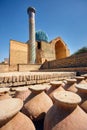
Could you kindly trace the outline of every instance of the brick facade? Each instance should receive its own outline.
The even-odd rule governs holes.
[[[41,69],[51,69],[64,68],[70,68],[83,67],[87,67],[87,53],[83,53],[83,54],[74,55],[69,57],[57,60],[50,61],[46,62],[45,61],[43,65],[42,63]]]
[[[24,44],[24,43],[12,40],[10,42],[10,51],[9,55],[10,65],[19,64],[27,64],[28,62],[28,44]]]
[[[59,36],[58,38],[56,38],[50,42],[48,43],[43,41],[39,42],[36,42],[36,63],[40,63],[41,64],[45,61],[49,61],[59,59],[64,58],[70,55],[70,52],[67,46],[64,42]],[[12,40],[10,42],[10,50],[9,57],[10,65],[19,64],[29,64],[30,62],[30,45],[29,40],[26,44],[24,43]]]

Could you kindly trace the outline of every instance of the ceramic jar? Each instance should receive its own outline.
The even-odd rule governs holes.
[[[25,115],[20,112],[19,112],[23,105],[23,101],[20,99],[14,98],[10,98],[12,99],[7,99],[0,101],[0,130],[20,130],[18,129],[23,130],[35,130],[35,128],[31,120]]]
[[[81,84],[79,83],[85,84],[87,82],[85,81],[83,76],[77,76],[75,77],[77,81],[77,84]]]
[[[85,81],[87,82],[87,74],[84,74],[83,76]]]
[[[46,86],[42,85],[38,85],[36,86],[37,85],[33,86],[30,88],[35,95],[34,94],[33,99],[32,97],[29,101],[28,100],[26,104],[25,102],[25,104],[22,111],[24,113],[33,120],[38,120],[43,119],[45,115],[50,108],[53,104],[52,100],[51,100],[47,94],[42,90],[45,90],[46,88]]]
[[[87,84],[79,84],[77,85],[76,86],[77,90],[78,88],[78,93],[82,99],[82,103],[81,101],[80,106],[87,114]]]
[[[23,104],[22,100],[15,98],[8,98],[10,99],[5,99],[0,101],[0,126],[1,126],[5,123],[7,122],[14,116],[18,113],[23,106]]]
[[[64,85],[64,89],[68,91],[70,91],[76,93],[77,92],[77,88],[75,87],[76,83],[77,80],[75,79],[66,79],[66,84]]]
[[[18,98],[19,98],[23,100],[25,102],[31,93],[31,91],[27,88],[29,87],[19,87],[15,88],[16,93],[15,91],[15,96],[13,97]]]
[[[44,130],[86,130],[87,128],[87,115],[77,104],[81,102],[81,97],[76,94],[72,92],[66,91],[61,91],[59,92],[54,94],[55,104],[50,108],[45,117],[44,124]]]
[[[50,84],[51,85],[47,91],[46,93],[48,94],[53,101],[54,103],[53,93],[56,92],[64,90],[62,86],[63,82],[62,84],[62,81],[54,81],[50,82]]]

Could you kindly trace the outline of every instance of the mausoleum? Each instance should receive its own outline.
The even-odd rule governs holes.
[[[35,30],[35,14],[36,10],[34,8],[30,7],[29,7],[27,11],[27,12],[29,16],[29,40],[27,42],[23,43],[18,41],[12,40],[10,40],[10,44],[9,61],[10,65],[23,64],[41,64],[46,61],[48,61],[60,59],[65,58],[69,56],[70,56],[70,50],[68,48],[67,44],[63,41],[61,37],[58,37],[54,39],[49,42],[47,40],[49,39],[45,40],[41,40],[36,31]],[[41,32],[45,34],[44,35],[45,39],[47,38],[47,37],[44,32]]]

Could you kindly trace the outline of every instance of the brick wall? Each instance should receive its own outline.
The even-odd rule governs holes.
[[[50,44],[45,42],[42,42],[42,49],[44,53],[43,54],[43,58],[42,56],[43,60],[43,61],[48,60],[50,61],[51,60],[55,59],[55,48],[54,44]]]
[[[27,64],[28,60],[28,44],[26,44],[12,40],[10,42],[10,58],[9,56],[10,60],[10,65],[19,64]]]
[[[10,65],[9,68],[9,72],[19,71],[18,70],[18,65]]]
[[[79,67],[87,67],[87,53],[82,53],[84,54],[80,54],[68,57],[63,59],[50,61],[46,62],[43,63],[45,64],[42,64],[41,69],[51,69],[64,68],[71,68],[76,67],[74,68]]]
[[[8,72],[9,70],[9,65],[5,64],[0,64],[0,73],[4,72]]]
[[[18,71],[34,71],[39,70],[39,69],[41,65],[39,64],[34,64],[36,65],[32,64],[19,64],[18,67]]]
[[[50,61],[56,59],[64,58],[70,55],[69,49],[68,49],[67,45],[63,42],[61,38],[57,37],[59,38],[57,38],[53,40],[49,43],[43,41],[39,42],[36,42],[36,63],[43,63],[45,60]],[[25,64],[29,64],[30,62],[30,49],[29,44],[27,44],[29,42],[29,40],[25,45],[25,43],[20,42],[13,40],[11,40],[10,43],[10,50],[9,57],[10,65]]]

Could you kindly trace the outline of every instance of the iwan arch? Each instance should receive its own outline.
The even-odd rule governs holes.
[[[60,37],[58,37],[49,42],[41,41],[36,41],[35,38],[35,9],[31,7],[28,8],[29,20],[29,40],[26,45],[26,43],[19,42],[14,40],[10,40],[10,46],[9,61],[10,65],[23,64],[41,64],[46,61],[56,60],[59,59],[64,58],[70,56],[70,52],[67,46],[64,42]]]

